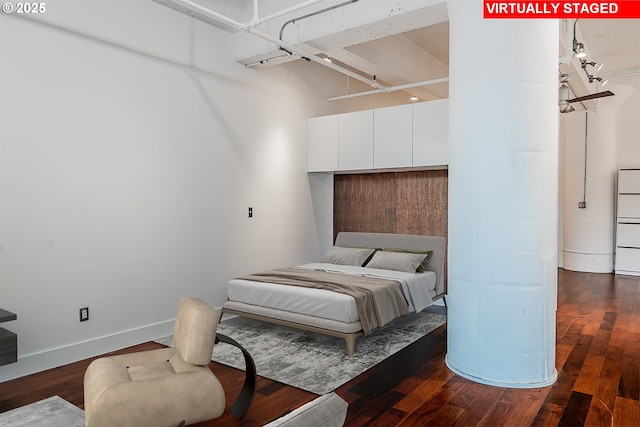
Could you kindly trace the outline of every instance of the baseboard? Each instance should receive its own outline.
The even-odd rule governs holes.
[[[128,347],[169,335],[173,333],[174,319],[93,339],[22,356],[18,355],[18,362],[0,367],[0,382],[6,381],[67,364],[116,350]]]
[[[563,252],[563,268],[568,270],[584,272],[601,273],[611,273],[613,270],[613,253],[607,253],[602,254],[592,253],[583,253],[565,250]]]

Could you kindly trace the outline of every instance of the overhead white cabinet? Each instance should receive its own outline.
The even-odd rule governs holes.
[[[617,209],[616,254],[615,270],[616,274],[623,274],[640,276],[640,169],[620,169],[618,176]]]
[[[373,110],[362,111],[342,114],[339,115],[339,170],[348,170],[369,169],[373,168]]]
[[[374,146],[374,168],[385,168],[406,167],[413,166],[412,154],[413,150],[412,114],[414,106],[410,105],[404,105],[373,110],[374,126],[374,132],[373,136]]]
[[[338,169],[339,165],[339,115],[325,116],[308,119],[308,172],[314,172],[333,171]]]
[[[424,167],[448,166],[448,99],[347,113],[308,119],[308,172],[326,172]]]
[[[413,166],[425,166],[448,165],[449,161],[448,149],[449,133],[449,99],[438,100],[413,104]]]

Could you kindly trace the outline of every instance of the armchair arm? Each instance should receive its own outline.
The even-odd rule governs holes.
[[[229,344],[236,347],[242,351],[245,361],[245,380],[241,392],[231,408],[232,412],[237,419],[241,419],[247,412],[254,398],[257,380],[257,374],[254,361],[249,352],[234,340],[224,335],[216,333],[215,344],[221,342]]]

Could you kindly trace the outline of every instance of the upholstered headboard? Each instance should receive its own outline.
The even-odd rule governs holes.
[[[427,264],[427,270],[435,272],[437,277],[436,288],[436,295],[439,296],[444,293],[444,263],[446,248],[446,240],[444,237],[382,233],[345,232],[341,232],[337,234],[335,246],[366,248],[389,249],[403,249],[409,251],[434,251]]]

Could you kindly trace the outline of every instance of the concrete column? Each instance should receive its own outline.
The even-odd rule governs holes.
[[[555,365],[555,318],[557,286],[558,162],[558,108],[557,104],[559,27],[558,20],[483,20],[482,0],[450,0],[448,4],[450,23],[450,110],[448,340],[447,366],[458,374],[481,383],[510,387],[539,387],[553,383],[557,376]]]

